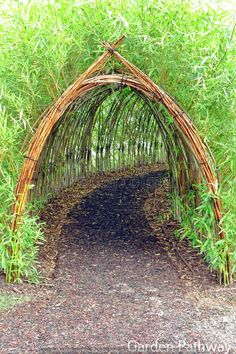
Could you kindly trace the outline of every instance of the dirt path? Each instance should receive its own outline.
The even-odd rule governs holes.
[[[179,245],[181,253],[186,251],[189,270],[173,249],[174,237],[172,223],[166,224],[165,227],[169,236],[157,234],[154,221],[150,223],[151,217],[145,207],[146,198],[155,199],[155,191],[160,191],[165,171],[150,173],[141,177],[128,177],[108,183],[90,193],[71,209],[63,228],[55,278],[48,284],[34,287],[28,284],[28,291],[36,298],[1,314],[0,353],[127,353],[135,352],[144,353],[234,353],[236,346],[236,329],[235,325],[236,295],[232,289],[223,288],[216,284],[214,276],[208,273],[205,264],[186,242]],[[201,277],[201,269],[206,274]]]

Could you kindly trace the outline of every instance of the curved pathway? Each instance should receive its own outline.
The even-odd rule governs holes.
[[[0,339],[0,353],[7,353],[139,353],[199,353],[234,352],[232,348],[236,347],[235,322],[235,301],[224,307],[222,300],[211,295],[212,289],[216,294],[221,288],[212,282],[207,289],[200,281],[198,286],[180,279],[172,264],[169,256],[158,237],[147,221],[144,209],[144,203],[147,196],[160,186],[166,173],[160,171],[140,177],[127,177],[102,186],[86,196],[80,204],[74,206],[69,212],[67,222],[64,226],[61,247],[56,275],[49,287],[43,288],[43,296],[16,307],[2,315],[2,335]]]

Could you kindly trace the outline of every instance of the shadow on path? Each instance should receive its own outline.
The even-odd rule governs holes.
[[[149,225],[145,216],[144,208],[144,202],[148,192],[152,191],[160,185],[162,181],[168,174],[164,171],[160,171],[147,174],[143,176],[129,177],[118,180],[108,184],[96,190],[84,198],[80,204],[73,207],[68,216],[75,223],[69,224],[70,230],[79,228],[81,237],[77,239],[78,245],[108,245],[112,249],[126,251],[141,252],[143,248],[153,250],[157,247],[158,240]]]

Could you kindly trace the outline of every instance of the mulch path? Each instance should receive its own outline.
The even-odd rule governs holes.
[[[35,285],[24,283],[17,286],[13,284],[7,286],[1,278],[2,291],[9,293],[14,292],[31,295],[31,300],[1,313],[0,332],[0,353],[127,353],[131,352],[185,353],[232,353],[236,352],[236,333],[235,329],[236,311],[236,295],[234,289],[219,286],[216,281],[216,275],[210,272],[204,261],[186,240],[180,241],[176,239],[175,234],[178,224],[172,217],[168,203],[168,181],[162,165],[137,170],[106,174],[91,177],[61,192],[48,205],[41,215],[46,223],[45,228],[46,242],[40,253],[40,268],[44,277],[40,285]],[[206,347],[210,345],[215,346],[215,350]]]

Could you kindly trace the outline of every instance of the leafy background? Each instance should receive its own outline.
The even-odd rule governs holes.
[[[4,271],[17,264],[20,268],[19,274],[35,279],[35,260],[37,256],[37,245],[42,236],[36,217],[25,215],[19,232],[22,238],[21,251],[18,259],[11,260],[7,246],[13,243],[13,237],[8,226],[11,220],[11,207],[14,201],[13,192],[22,159],[20,147],[27,132],[32,133],[32,125],[47,106],[61,94],[98,56],[103,51],[102,40],[115,41],[123,32],[128,36],[119,49],[122,54],[142,70],[174,97],[186,109],[196,125],[205,141],[209,143],[216,160],[221,180],[220,194],[224,204],[224,216],[222,226],[226,235],[225,247],[229,250],[235,268],[236,252],[236,223],[236,171],[235,70],[235,14],[232,8],[221,3],[194,2],[175,0],[149,1],[139,0],[79,2],[74,0],[46,1],[2,1],[0,20],[1,41],[0,76],[1,87],[0,126],[0,253],[1,266]],[[212,267],[217,267],[213,255],[208,254]],[[183,228],[187,236],[191,238],[190,231],[183,221]],[[195,221],[198,226],[201,221],[196,215]]]

